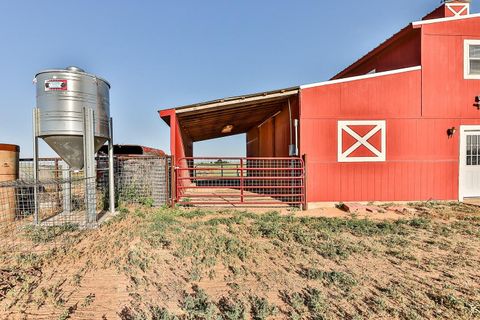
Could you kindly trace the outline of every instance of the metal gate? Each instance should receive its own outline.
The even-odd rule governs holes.
[[[177,204],[189,206],[257,206],[273,207],[293,206],[302,208],[305,202],[305,174],[304,163],[301,158],[228,158],[198,157],[185,157],[177,160],[175,170],[175,192],[173,199]]]

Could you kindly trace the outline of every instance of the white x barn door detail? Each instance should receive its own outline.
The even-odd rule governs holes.
[[[386,160],[386,124],[384,120],[379,121],[361,120],[354,120],[350,121],[338,121],[338,162],[381,162]],[[371,156],[353,156],[352,154],[360,148],[364,147],[370,151]],[[344,140],[344,132],[356,141],[350,146],[345,146],[346,142]],[[362,135],[356,132],[353,128],[362,128],[360,127],[371,128],[366,134]],[[380,143],[374,146],[369,140],[377,134],[380,134]]]
[[[446,4],[446,7],[452,12],[455,17],[469,14],[469,10],[470,4],[466,3],[464,4],[459,3],[455,4]]]

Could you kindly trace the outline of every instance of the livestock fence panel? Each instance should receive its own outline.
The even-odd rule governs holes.
[[[175,168],[176,172],[176,185],[175,200],[178,204],[188,206],[254,206],[277,207],[289,206],[303,208],[305,201],[305,183],[304,178],[305,172],[303,160],[295,157],[289,158],[259,158],[185,157],[178,160]]]

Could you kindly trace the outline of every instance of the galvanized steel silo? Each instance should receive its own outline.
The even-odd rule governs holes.
[[[69,67],[65,69],[55,69],[39,72],[35,77],[37,107],[39,111],[38,128],[37,136],[42,138],[50,147],[74,169],[81,169],[84,165],[84,149],[83,145],[84,123],[84,108],[91,108],[94,112],[94,137],[95,153],[110,137],[109,123],[110,117],[110,109],[109,96],[110,84],[105,80],[95,75],[87,73],[78,67]]]

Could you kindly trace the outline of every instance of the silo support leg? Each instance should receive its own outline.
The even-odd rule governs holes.
[[[87,223],[90,224],[95,223],[97,219],[96,208],[96,180],[95,157],[94,134],[94,111],[90,108],[84,108],[84,159],[85,167],[84,165],[85,179],[85,196]]]
[[[109,127],[110,125],[110,137],[108,146],[109,166],[109,209],[110,213],[115,213],[115,192],[114,169],[114,158],[113,125],[113,120],[114,119],[110,118]]]

